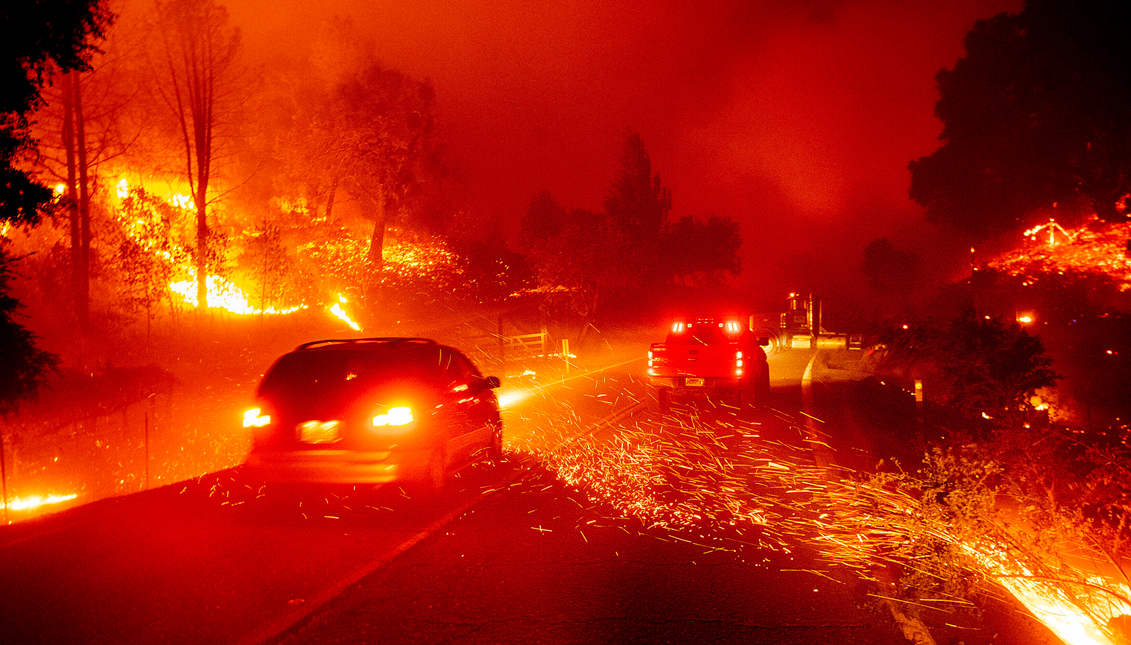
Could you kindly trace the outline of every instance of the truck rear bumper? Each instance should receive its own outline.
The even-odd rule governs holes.
[[[720,377],[701,377],[681,375],[677,376],[650,376],[650,383],[655,387],[664,387],[680,392],[705,392],[724,389],[729,390],[741,389],[748,386],[748,381],[739,379]]]

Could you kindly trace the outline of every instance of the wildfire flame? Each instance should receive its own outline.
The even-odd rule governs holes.
[[[251,305],[246,294],[231,282],[214,275],[206,278],[208,306],[225,310],[232,313],[244,315],[259,314],[288,314],[306,308],[305,305],[279,309],[272,307],[261,309]],[[180,296],[191,306],[197,306],[196,271],[190,267],[182,267],[189,275],[191,279],[171,282],[169,288]]]
[[[1025,279],[1025,284],[1032,284],[1047,278],[1048,275],[1101,275],[1110,279],[1121,292],[1131,290],[1131,259],[1126,252],[1127,241],[1131,236],[1131,224],[1107,224],[1094,217],[1076,230],[1066,230],[1054,221],[1026,231],[1025,235],[1035,241],[1042,232],[1048,232],[1047,243],[1014,250],[989,262],[988,266]]]
[[[334,303],[329,309],[330,312],[343,321],[351,328],[355,331],[359,332],[362,331],[360,325],[350,318],[348,314],[343,309],[341,305],[347,302],[346,298],[340,294],[338,294],[338,302]]]
[[[0,500],[0,508],[17,511],[29,510],[52,504],[57,504],[77,498],[77,494],[70,494],[66,495],[55,495],[33,496],[9,499],[5,507],[4,501]]]

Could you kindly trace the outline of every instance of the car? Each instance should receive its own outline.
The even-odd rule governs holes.
[[[298,484],[383,484],[397,481],[427,497],[438,493],[452,474],[475,462],[486,461],[497,464],[503,459],[503,427],[494,390],[500,385],[499,377],[482,375],[473,362],[457,349],[422,337],[383,337],[377,338],[334,339],[309,342],[280,357],[264,375],[256,391],[257,403],[244,413],[243,425],[252,432],[252,447],[246,462],[247,470],[269,483]]]

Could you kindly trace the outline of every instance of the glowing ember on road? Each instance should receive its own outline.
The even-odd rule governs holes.
[[[919,495],[922,483],[901,474],[870,475],[816,465],[808,447],[761,439],[759,426],[734,416],[707,422],[699,411],[692,409],[617,425],[615,437],[600,440],[589,434],[582,419],[554,417],[538,436],[512,443],[512,448],[531,452],[563,481],[584,491],[592,502],[614,509],[618,516],[640,519],[645,525],[682,531],[693,530],[720,549],[754,546],[787,552],[801,545],[815,548],[824,567],[852,570],[867,581],[889,564],[907,568],[921,550],[929,551],[938,543],[949,545],[962,555],[951,564],[1005,589],[1069,645],[1113,645],[1111,618],[1131,612],[1127,587],[1097,574],[1059,568],[1051,581],[1029,573],[1025,558],[1058,558],[1061,546],[1047,544],[1048,554],[988,546],[1009,542],[1010,523],[999,523],[1001,534],[983,534],[949,520]],[[970,603],[941,592],[920,590],[929,595],[924,602]],[[943,581],[944,572],[923,570],[924,575]]]

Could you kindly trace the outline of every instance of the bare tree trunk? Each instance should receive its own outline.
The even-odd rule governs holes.
[[[211,104],[195,108],[204,115],[199,118],[194,116],[193,122],[195,141],[194,149],[197,159],[197,179],[196,183],[197,193],[194,197],[197,213],[197,286],[198,306],[201,312],[207,309],[208,230],[206,217],[207,201],[207,191],[211,169],[212,121]],[[205,82],[203,86],[196,89],[197,96],[212,95],[211,83]]]
[[[67,172],[66,191],[70,230],[71,282],[72,288],[71,292],[72,308],[76,320],[80,319],[81,265],[81,232],[78,205],[77,173],[74,134],[74,95],[71,89],[71,74],[67,74],[63,80],[62,103],[64,113],[62,131],[62,141],[65,151]]]
[[[332,224],[332,214],[338,182],[334,181],[330,187],[326,205],[325,220],[326,225]]]
[[[197,276],[197,293],[198,309],[204,312],[207,308],[207,256],[208,230],[206,222],[206,213],[203,199],[204,191],[200,190],[198,196],[194,196],[194,201],[197,201],[197,220],[196,225],[197,249],[195,261]]]
[[[78,211],[80,227],[80,274],[78,278],[78,314],[80,327],[86,332],[89,328],[89,287],[91,243],[90,208],[88,162],[85,135],[85,121],[81,98],[81,80],[78,71],[70,71],[70,75],[74,98],[73,102],[75,129],[75,146],[78,158]]]
[[[378,186],[376,203],[376,219],[371,239],[371,243],[368,256],[369,260],[372,264],[379,265],[383,263],[383,242],[385,233],[386,219],[385,190],[383,186]]]

